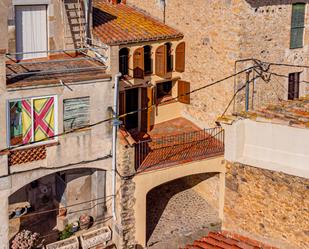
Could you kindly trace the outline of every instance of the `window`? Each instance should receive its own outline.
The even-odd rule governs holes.
[[[129,69],[129,49],[127,48],[122,48],[119,52],[119,72],[122,73],[123,77],[125,75],[128,75]]]
[[[172,81],[167,81],[169,82],[159,83],[157,85],[157,95],[156,93],[157,99],[157,103],[160,104],[161,102],[172,98],[172,88],[173,86]]]
[[[13,101],[9,101],[10,139],[10,146],[22,144],[27,144],[31,142],[40,141],[50,137],[54,136],[56,131],[55,112],[56,97],[41,97],[39,98],[30,98]]]
[[[167,53],[166,54],[167,58],[166,56],[167,69],[167,72],[172,72],[173,70],[173,62],[172,49],[172,45],[171,43],[167,43],[165,44]]]
[[[290,47],[291,49],[304,47],[303,46],[304,27],[305,19],[305,3],[297,3],[292,5],[292,17],[291,28]]]
[[[151,50],[151,46],[144,46],[144,73],[147,74],[152,74],[152,59],[151,55],[152,51]]]
[[[90,97],[80,97],[82,98],[65,99],[63,103],[64,113],[64,121],[63,119],[64,125],[64,132],[69,131],[73,129],[76,129],[84,127],[90,124],[90,115],[89,111],[90,103]]]
[[[288,91],[288,100],[292,100],[300,98],[299,97],[299,84],[300,74],[299,72],[297,73],[291,73],[289,74]]]

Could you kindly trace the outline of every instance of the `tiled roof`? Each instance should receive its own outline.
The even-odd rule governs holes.
[[[82,54],[66,54],[62,53],[43,58],[24,60],[20,62],[25,64],[19,64],[12,60],[8,60],[6,63],[6,72],[7,88],[14,88],[44,85],[55,84],[59,84],[60,80],[64,83],[80,82],[84,81],[95,80],[110,78],[110,75],[106,74],[106,72],[104,64],[92,58]]]
[[[196,240],[192,245],[188,245],[183,249],[276,249],[278,248],[267,245],[263,243],[240,235],[225,231],[220,231],[222,232],[211,232],[205,237],[199,240]]]
[[[132,43],[178,38],[182,38],[183,34],[176,30],[166,25],[144,13],[136,9],[125,4],[112,4],[102,0],[94,0],[93,19],[93,32],[95,36],[103,42],[109,45],[118,45]]]
[[[246,112],[234,113],[233,116],[228,116],[222,117],[217,121],[225,123],[230,123],[237,119],[238,117],[250,119],[261,122],[266,122],[287,125],[295,127],[305,128],[309,128],[309,96],[308,96],[298,99],[300,100],[294,100],[282,101],[276,104],[269,105],[265,108],[258,110],[250,111]]]

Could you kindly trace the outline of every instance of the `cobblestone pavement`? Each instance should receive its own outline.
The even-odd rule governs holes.
[[[215,210],[197,193],[192,189],[187,187],[185,183],[179,180],[178,180],[154,190],[149,193],[147,201],[147,236],[149,239],[147,244],[150,249],[177,249],[181,246],[198,238],[205,235],[208,231],[220,229],[221,224],[219,219],[217,210]]]

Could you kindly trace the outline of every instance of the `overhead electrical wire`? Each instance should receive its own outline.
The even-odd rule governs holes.
[[[112,121],[115,119],[112,117],[85,126],[73,129],[72,130],[56,134],[55,135],[46,137],[46,138],[24,144],[17,145],[13,147],[8,147],[4,149],[0,150],[0,153],[8,152],[15,149],[31,145],[36,144],[47,141],[51,139],[74,133],[89,128],[108,122]],[[218,84],[227,80],[243,73],[254,68],[256,68],[256,66],[252,66],[245,69],[230,75],[221,79],[205,85],[201,87],[195,89],[191,91],[177,96],[167,100],[161,102],[160,104],[163,104],[171,102],[178,99],[180,97],[189,95],[189,94],[197,92],[212,86]],[[157,106],[157,104],[152,104],[147,107],[136,109],[138,110],[133,111],[120,115],[119,115],[117,119],[123,118],[129,115],[132,115],[149,109],[155,106]]]

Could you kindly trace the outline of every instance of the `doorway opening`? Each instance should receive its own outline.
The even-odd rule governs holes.
[[[125,113],[126,113],[138,110],[139,105],[138,104],[138,94],[139,90],[138,88],[134,88],[125,91]],[[129,129],[134,129],[138,128],[138,112],[126,116],[125,123],[125,125],[126,129],[131,130]]]

